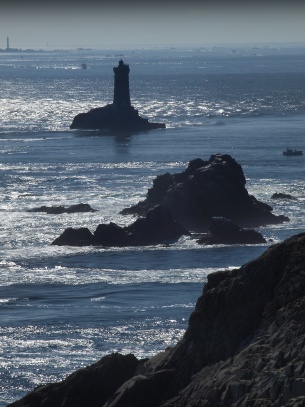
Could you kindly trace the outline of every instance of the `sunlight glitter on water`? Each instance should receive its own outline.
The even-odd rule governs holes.
[[[27,283],[47,283],[54,284],[59,283],[69,285],[88,284],[92,284],[100,282],[115,284],[128,284],[155,283],[162,281],[162,283],[178,284],[191,282],[204,283],[208,274],[218,270],[221,268],[210,268],[206,269],[202,268],[192,269],[162,269],[152,270],[146,269],[132,270],[93,268],[80,269],[63,266],[36,268],[31,268],[25,269],[17,263],[2,261],[0,265],[2,280],[2,286],[9,285]]]

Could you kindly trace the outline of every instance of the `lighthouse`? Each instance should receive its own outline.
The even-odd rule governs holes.
[[[114,90],[113,105],[119,108],[124,107],[131,107],[130,99],[129,82],[129,71],[130,73],[129,65],[125,64],[121,58],[118,66],[113,68],[114,74]]]
[[[108,131],[114,134],[131,134],[134,132],[144,131],[152,129],[157,129],[166,128],[164,123],[150,123],[147,118],[143,118],[139,115],[137,110],[130,104],[129,77],[129,65],[124,63],[121,58],[117,67],[113,67],[114,77],[114,88],[113,103],[105,106],[95,108],[85,113],[80,113],[74,117],[72,124],[70,126],[71,129],[86,129]]]
[[[9,44],[9,37],[7,37],[7,46],[6,50],[9,50],[10,49]]]

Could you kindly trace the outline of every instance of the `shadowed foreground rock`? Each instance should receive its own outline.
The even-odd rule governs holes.
[[[163,205],[159,205],[148,211],[145,218],[139,218],[132,224],[125,227],[121,227],[112,222],[108,224],[99,224],[93,235],[88,228],[68,228],[57,238],[51,243],[55,245],[86,246],[93,245],[112,246],[117,247],[132,246],[153,245],[179,239],[183,235],[189,235],[189,232],[182,226],[174,220],[168,208]]]
[[[174,347],[147,360],[138,361],[131,355],[123,356],[115,354],[106,357],[96,364],[75,373],[62,382],[39,387],[21,400],[9,405],[13,407],[44,407],[48,406],[75,407],[220,407],[234,406],[243,407],[281,406],[302,407],[305,403],[305,233],[293,237],[268,249],[264,254],[238,269],[217,272],[209,275],[208,280],[189,320],[189,325],[182,340]]]
[[[201,238],[198,242],[200,244],[210,245],[221,244],[257,244],[266,243],[265,238],[258,232],[254,230],[250,229],[243,229],[241,228],[230,220],[226,218],[220,217],[212,217],[209,227],[209,234]]]
[[[242,168],[230,155],[223,154],[211,155],[207,162],[199,158],[191,161],[185,171],[172,175],[168,173],[158,176],[153,182],[153,187],[148,190],[146,199],[131,207],[123,210],[121,214],[134,214],[143,215],[152,207],[158,204],[163,204],[169,207],[175,219],[191,231],[206,231],[212,217],[225,217],[242,227],[251,228],[269,224],[277,224],[290,220],[286,217],[273,215],[271,206],[257,200],[254,196],[249,195],[245,187],[246,181]]]

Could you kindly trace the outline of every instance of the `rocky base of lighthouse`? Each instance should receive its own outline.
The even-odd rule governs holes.
[[[112,103],[105,106],[93,109],[86,113],[81,113],[74,117],[73,121],[69,129],[107,130],[113,132],[128,133],[126,132],[149,130],[154,129],[165,128],[165,123],[151,123],[147,119],[140,117],[137,110],[131,106],[122,106],[118,107]]]

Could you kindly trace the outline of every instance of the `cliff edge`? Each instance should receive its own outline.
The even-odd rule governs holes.
[[[113,354],[105,357],[95,364],[72,374],[62,382],[40,386],[19,401],[12,403],[9,407],[47,407],[51,406],[72,407],[216,407],[234,406],[239,407],[284,406],[305,407],[305,232],[271,247],[261,256],[237,269],[210,274],[189,321],[189,325],[182,340],[174,347],[147,360],[138,360],[132,355]]]

